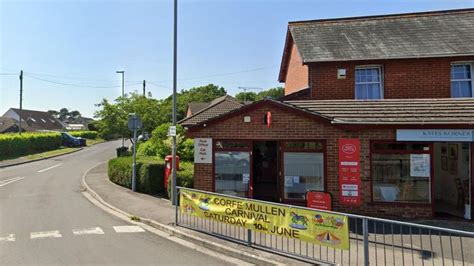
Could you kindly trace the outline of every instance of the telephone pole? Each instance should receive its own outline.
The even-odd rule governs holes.
[[[174,0],[174,12],[173,34],[173,102],[172,123],[175,128],[177,120],[177,113],[176,115],[177,109],[177,70],[177,29],[178,31],[177,22],[177,17],[178,13],[177,11],[178,5],[177,0]],[[174,206],[177,206],[178,202],[177,191],[176,163],[176,135],[174,135],[172,145],[172,201]],[[177,208],[176,207],[175,216],[175,224],[177,224],[178,217]]]
[[[20,101],[19,124],[19,133],[21,136],[22,126],[22,104],[23,96],[22,98],[23,92],[23,69],[22,71],[21,69],[19,78],[20,80]]]
[[[143,96],[146,97],[146,80],[143,80]]]

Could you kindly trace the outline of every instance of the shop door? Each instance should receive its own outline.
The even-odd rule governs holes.
[[[434,198],[434,204],[435,211],[438,216],[453,216],[466,219],[472,219],[471,206],[472,191],[471,190],[472,185],[471,160],[471,147],[470,143],[462,143],[449,142],[445,143],[434,143],[434,185],[435,189]]]
[[[277,202],[279,197],[278,190],[278,145],[276,141],[257,141],[253,143],[253,151],[252,155],[253,161],[253,198],[268,201]]]

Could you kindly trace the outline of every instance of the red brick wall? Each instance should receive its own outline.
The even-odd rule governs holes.
[[[287,95],[308,87],[308,66],[303,65],[300,55],[295,45],[293,43],[291,50],[291,54],[288,63],[288,68],[286,76],[285,85],[285,95]]]
[[[333,196],[333,202],[334,210],[377,216],[395,217],[430,217],[432,213],[431,205],[416,205],[404,206],[371,203],[370,161],[369,152],[370,140],[383,140],[390,139],[395,140],[395,129],[369,129],[357,131],[342,130],[330,125],[321,123],[302,115],[267,104],[263,107],[249,111],[245,115],[251,116],[252,123],[243,123],[243,115],[237,115],[216,123],[208,124],[206,127],[188,132],[188,137],[203,137],[217,139],[257,139],[264,140],[307,139],[326,140],[327,151],[326,158],[326,188]],[[344,206],[339,203],[339,191],[337,162],[338,162],[338,138],[359,138],[361,142],[361,164],[362,192],[363,204],[359,207],[352,207]],[[205,190],[213,190],[212,164],[195,164],[195,188]],[[270,128],[263,124],[263,116],[268,111],[272,112],[272,123]]]
[[[356,66],[367,65],[380,65],[383,67],[384,87],[384,99],[397,98],[447,98],[451,97],[450,86],[450,68],[452,62],[463,61],[474,61],[474,56],[470,57],[411,59],[387,60],[361,61],[314,63],[309,65],[309,72],[312,91],[312,98],[321,100],[332,99],[354,99],[355,89],[355,82],[354,75]],[[337,79],[337,68],[345,68],[347,72],[347,79]]]

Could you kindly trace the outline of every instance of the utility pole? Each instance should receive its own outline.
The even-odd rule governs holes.
[[[146,97],[146,80],[143,80],[143,96]]]
[[[22,104],[23,96],[22,98],[23,92],[23,70],[21,70],[19,78],[20,80],[20,102],[19,123],[19,133],[21,136],[22,126]]]
[[[178,8],[177,4],[177,0],[174,0],[174,22],[173,45],[173,110],[172,115],[173,125],[175,128],[177,119],[176,114],[177,110],[176,109],[177,98],[176,92],[177,94],[177,8]],[[173,136],[172,155],[172,194],[173,204],[176,206],[175,211],[175,224],[177,225],[178,216],[177,213],[178,208],[177,207],[177,189],[176,166],[176,135]]]
[[[124,70],[120,70],[122,71],[116,71],[116,73],[121,74],[122,82],[122,97],[124,97]],[[122,133],[122,147],[124,147],[124,137]]]

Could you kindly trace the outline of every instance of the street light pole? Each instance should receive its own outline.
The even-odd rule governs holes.
[[[176,116],[177,90],[177,0],[174,0],[174,23],[173,46],[173,110],[172,114],[173,126],[176,126],[176,122],[177,118]],[[176,166],[176,133],[173,137],[172,156],[172,180],[173,204],[177,207],[177,189]],[[177,224],[177,212],[175,214],[175,224]],[[178,211],[175,207],[176,212]]]
[[[120,71],[116,71],[116,73],[121,74],[122,80],[122,97],[124,97],[124,71],[122,70]],[[124,147],[124,137],[122,133],[122,147]]]

